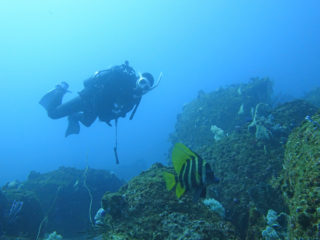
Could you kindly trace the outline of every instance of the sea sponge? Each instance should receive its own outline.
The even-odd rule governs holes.
[[[214,135],[214,137],[215,141],[219,141],[220,140],[225,136],[224,131],[224,130],[220,128],[215,125],[211,125],[210,129],[211,131]]]
[[[55,231],[50,234],[49,235],[45,240],[61,240],[64,238],[62,236],[56,233],[56,231]]]
[[[203,202],[211,211],[215,212],[221,216],[223,219],[225,216],[225,210],[221,203],[213,198],[206,198],[208,199],[204,199]]]

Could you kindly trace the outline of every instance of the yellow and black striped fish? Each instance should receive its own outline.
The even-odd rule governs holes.
[[[209,164],[202,159],[199,155],[192,151],[182,143],[176,143],[173,149],[172,154],[172,161],[176,174],[176,175],[166,172],[162,173],[165,180],[167,189],[170,191],[172,189],[176,186],[176,195],[179,199],[183,195],[185,191],[190,190],[195,190],[194,200],[198,199],[201,196],[205,196],[206,185],[213,183],[217,183],[220,181],[215,176]]]

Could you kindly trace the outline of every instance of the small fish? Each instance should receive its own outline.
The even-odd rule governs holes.
[[[206,186],[213,183],[218,183],[219,179],[215,177],[213,172],[209,164],[203,160],[200,156],[181,143],[176,143],[173,149],[172,154],[172,160],[176,175],[166,172],[163,173],[163,176],[166,183],[166,187],[169,192],[172,189],[176,186],[176,195],[179,199],[186,191],[190,190],[194,191],[194,196],[193,200],[195,201],[199,199],[199,197],[205,197],[206,193]]]

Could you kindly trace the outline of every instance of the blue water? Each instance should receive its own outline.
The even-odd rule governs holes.
[[[297,1],[245,1],[205,0],[201,1],[163,0],[159,1],[141,0],[133,1],[111,0],[78,1],[46,0],[2,0],[0,10],[0,63],[1,83],[0,106],[1,111],[0,138],[0,185],[14,179],[24,180],[31,170],[43,172],[53,170],[60,166],[69,166],[81,168],[86,167],[86,155],[90,167],[130,172],[132,163],[144,167],[156,161],[165,162],[168,149],[170,145],[168,138],[174,127],[177,114],[181,112],[183,105],[196,97],[199,90],[211,91],[232,83],[246,82],[252,77],[270,77],[275,83],[276,91],[298,96],[319,85],[320,81],[320,4],[319,0]],[[66,119],[50,120],[38,102],[45,93],[61,81],[67,81],[73,93],[66,96],[66,100],[76,95],[82,88],[82,82],[96,71],[106,68],[111,65],[120,64],[127,60],[139,72],[149,71],[156,77],[163,71],[163,79],[159,87],[144,97],[133,120],[119,119],[119,150],[120,165],[116,166],[113,154],[114,129],[101,122],[96,122],[89,128],[82,127],[80,135],[64,138],[64,132],[67,125]]]

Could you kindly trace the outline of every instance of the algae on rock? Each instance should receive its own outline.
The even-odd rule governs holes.
[[[225,134],[234,130],[235,128],[244,124],[251,118],[251,109],[255,107],[258,103],[271,103],[272,91],[272,87],[273,83],[267,78],[252,78],[248,84],[237,84],[208,93],[200,92],[198,98],[184,106],[183,113],[178,115],[176,126],[175,125],[176,132],[170,136],[173,143],[181,141],[192,149],[197,150],[196,147],[200,145],[214,142],[210,128],[215,125],[224,130]]]
[[[201,201],[193,202],[191,194],[186,193],[181,199],[177,199],[174,191],[167,191],[163,177],[163,171],[174,172],[172,168],[165,167],[160,164],[154,164],[149,170],[142,173],[138,176],[134,178],[124,186],[116,193],[106,193],[102,200],[102,206],[109,214],[106,215],[105,239],[113,239],[117,236],[121,239],[195,239],[216,239],[224,240],[239,239],[232,225],[224,220],[216,213],[209,210]]]
[[[120,180],[113,174],[108,171],[102,170],[88,169],[86,177],[84,171],[79,169],[64,167],[60,167],[58,170],[42,174],[33,171],[29,175],[28,180],[12,186],[6,185],[2,188],[3,195],[7,198],[9,203],[15,200],[23,201],[23,205],[18,221],[14,224],[8,224],[4,230],[7,235],[17,236],[22,234],[33,238],[34,240],[38,233],[41,237],[45,232],[57,231],[66,237],[73,237],[78,236],[81,231],[84,232],[90,226],[89,217],[89,208],[90,200],[89,195],[84,185],[85,180],[92,194],[92,215],[100,206],[101,198],[106,191],[117,191],[125,182]]]
[[[285,146],[289,135],[304,119],[306,115],[311,115],[318,111],[316,107],[302,100],[297,100],[280,104],[276,106],[272,104],[272,82],[267,79],[255,79],[247,84],[234,85],[211,93],[201,93],[198,98],[185,106],[176,123],[176,127],[171,139],[172,143],[180,142],[184,143],[212,165],[216,176],[221,180],[219,184],[209,189],[209,196],[218,200],[226,208],[226,217],[237,227],[242,239],[262,239],[261,231],[267,227],[261,224],[254,224],[254,216],[265,216],[270,208],[280,212],[288,213],[288,208],[283,198],[279,182],[282,172],[284,158]],[[210,127],[215,125],[224,130],[226,136],[217,141],[213,139]]]
[[[314,127],[312,123],[305,121],[301,126],[293,131],[288,140],[286,148],[284,166],[284,175],[281,187],[290,211],[290,224],[289,239],[315,239],[319,238],[320,226],[320,153],[320,130]],[[320,115],[318,114],[312,117],[314,120],[320,122]]]

